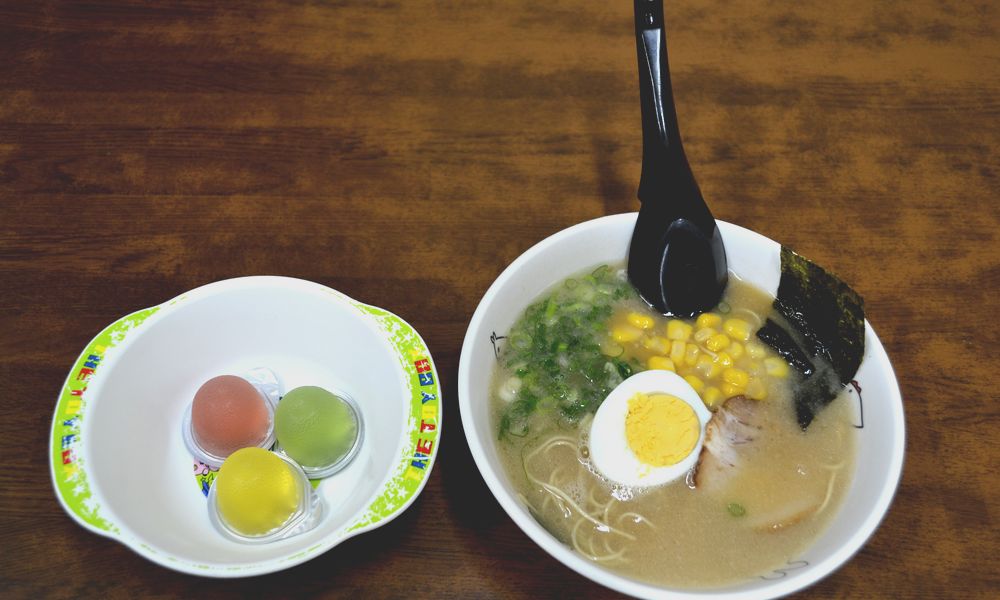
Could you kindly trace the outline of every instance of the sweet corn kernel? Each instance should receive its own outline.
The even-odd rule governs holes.
[[[735,360],[739,359],[744,353],[744,346],[738,342],[734,341],[733,340],[727,349],[727,351],[730,355]]]
[[[755,359],[761,359],[767,354],[766,349],[763,344],[756,342],[751,341],[746,343],[745,348],[750,358]]]
[[[728,383],[723,383],[721,387],[722,394],[727,399],[741,394],[742,389],[732,385]]]
[[[734,361],[730,355],[726,352],[719,352],[716,356],[714,360],[718,364],[722,367],[728,367],[732,366]]]
[[[636,341],[642,336],[642,332],[640,330],[630,326],[617,326],[612,329],[612,338],[619,343],[627,343]]]
[[[730,339],[726,334],[719,333],[708,338],[705,343],[706,348],[714,352],[717,352],[727,347],[730,343]]]
[[[654,326],[655,322],[651,316],[642,314],[637,312],[632,312],[627,315],[626,319],[628,323],[640,329],[644,330],[652,328]]]
[[[643,342],[643,346],[648,349],[661,354],[665,354],[669,352],[670,348],[670,340],[661,336],[654,336],[649,338],[645,338]]]
[[[664,356],[651,356],[647,362],[649,369],[659,370],[676,371],[674,363],[671,359]]]
[[[750,339],[752,332],[751,324],[742,319],[736,318],[731,318],[726,320],[723,329],[727,334],[736,339],[744,342]]]
[[[716,328],[720,326],[722,322],[721,316],[715,313],[709,313],[708,312],[700,314],[696,321],[696,326],[699,328]]]
[[[746,371],[739,369],[730,367],[725,369],[722,374],[722,377],[725,382],[742,389],[746,387],[749,381],[749,376]]]
[[[704,382],[696,376],[692,375],[688,375],[684,377],[687,382],[697,393],[701,393],[705,386]]]
[[[787,377],[789,370],[788,364],[781,357],[769,357],[764,359],[764,363],[767,374],[774,377]]]
[[[675,340],[671,342],[670,357],[674,362],[676,364],[682,364],[684,359],[685,354],[686,342]]]
[[[693,327],[689,324],[677,319],[671,319],[667,325],[667,337],[672,340],[686,341],[690,337]]]
[[[746,388],[745,394],[749,397],[756,400],[762,400],[766,399],[767,395],[766,389],[762,382],[758,380],[751,380]]]
[[[694,344],[688,344],[686,348],[685,354],[684,361],[687,366],[694,366],[697,362],[698,357],[700,353],[700,349]]]
[[[716,329],[708,328],[701,328],[696,331],[694,335],[695,341],[699,343],[703,343],[717,333]]]
[[[720,405],[721,405],[723,399],[721,390],[718,388],[713,386],[707,388],[701,396],[702,400],[709,409],[713,409]]]
[[[714,379],[721,373],[722,367],[715,362],[712,357],[707,354],[700,354],[697,359],[697,362],[695,368],[701,375],[707,379]]]

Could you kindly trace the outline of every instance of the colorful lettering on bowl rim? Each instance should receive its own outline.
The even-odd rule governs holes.
[[[109,325],[96,336],[78,358],[66,380],[59,397],[53,420],[51,445],[53,480],[57,493],[67,508],[79,517],[82,521],[99,530],[116,535],[120,533],[117,527],[100,513],[100,506],[91,492],[84,462],[78,451],[82,443],[81,425],[86,412],[86,391],[90,380],[99,368],[106,352],[124,340],[128,334],[159,310],[159,306],[133,313]]]

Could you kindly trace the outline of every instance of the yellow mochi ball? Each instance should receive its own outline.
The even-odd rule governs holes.
[[[231,529],[245,536],[260,536],[284,525],[300,508],[302,497],[301,483],[292,466],[273,453],[261,448],[250,447],[237,450],[225,460],[214,483],[216,487],[216,499],[220,517]]]

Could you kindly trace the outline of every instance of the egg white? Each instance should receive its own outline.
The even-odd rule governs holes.
[[[624,381],[613,390],[597,410],[590,429],[589,444],[592,464],[602,475],[614,482],[633,487],[650,487],[662,485],[684,476],[696,464],[705,436],[705,428],[711,414],[695,391],[685,380],[675,373],[663,370],[650,370],[635,374]],[[661,393],[675,396],[691,406],[698,418],[700,431],[697,442],[689,454],[681,461],[673,465],[662,467],[654,467],[641,462],[629,446],[626,438],[625,419],[628,412],[628,401],[638,393],[650,394]]]

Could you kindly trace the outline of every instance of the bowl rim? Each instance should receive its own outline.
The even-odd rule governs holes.
[[[427,484],[440,450],[442,419],[441,387],[436,365],[424,340],[410,324],[390,311],[358,301],[332,288],[312,281],[284,276],[257,275],[220,280],[200,286],[154,306],[129,313],[106,326],[88,342],[73,363],[59,391],[53,413],[49,439],[49,471],[54,493],[64,511],[79,525],[92,532],[119,542],[146,559],[175,571],[206,577],[233,578],[261,575],[286,569],[311,559],[355,536],[387,524],[412,505]],[[399,450],[383,480],[377,485],[370,501],[346,524],[330,532],[307,548],[292,546],[280,557],[238,565],[205,564],[174,556],[150,546],[102,509],[100,490],[91,489],[85,462],[79,460],[86,442],[80,434],[90,398],[86,386],[101,377],[102,367],[114,362],[114,356],[106,357],[108,349],[123,352],[146,328],[193,300],[228,291],[255,288],[280,289],[320,295],[329,301],[352,310],[380,336],[397,359],[408,389],[404,397],[408,410],[400,436]],[[420,450],[422,466],[414,465],[416,453]]]
[[[488,306],[496,295],[523,266],[562,240],[592,229],[599,230],[608,227],[622,227],[634,222],[639,213],[632,212],[603,216],[576,224],[551,234],[526,250],[501,272],[483,295],[470,321],[460,354],[457,389],[461,419],[470,450],[479,471],[491,492],[506,513],[528,537],[555,559],[579,574],[599,584],[630,596],[646,598],[702,598],[752,599],[780,597],[812,585],[845,564],[871,537],[887,514],[901,479],[905,452],[905,422],[902,399],[897,377],[881,342],[866,318],[866,339],[872,343],[871,356],[877,360],[889,383],[889,397],[884,400],[891,405],[893,430],[897,433],[889,464],[889,475],[882,483],[875,506],[851,537],[826,559],[813,565],[808,577],[792,576],[774,580],[774,584],[764,589],[759,587],[747,590],[706,589],[700,590],[666,588],[638,581],[597,566],[579,555],[549,534],[517,501],[506,489],[498,474],[491,469],[483,441],[476,432],[470,404],[472,349],[481,333]],[[717,220],[722,229],[754,236],[761,242],[780,244],[764,235],[725,221]]]

